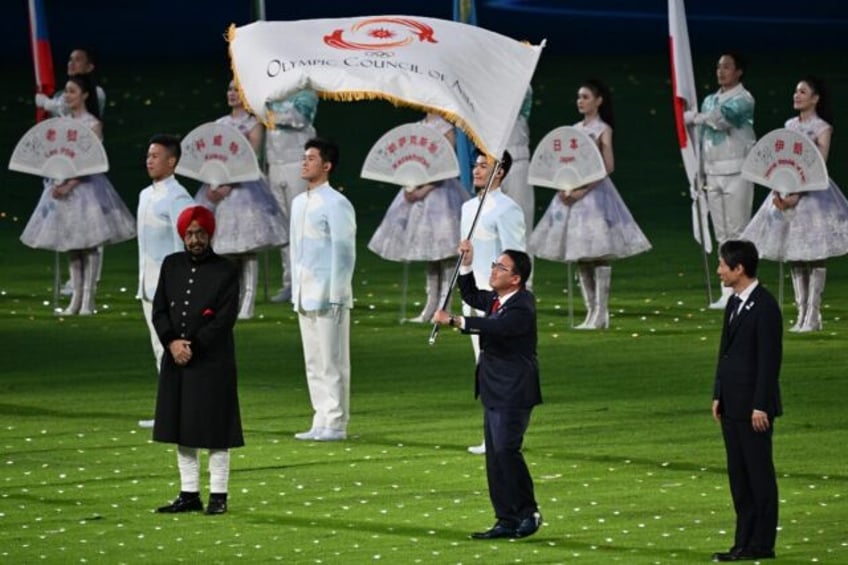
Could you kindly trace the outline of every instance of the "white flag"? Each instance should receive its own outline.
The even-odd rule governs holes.
[[[311,88],[325,98],[346,101],[369,99],[381,99],[439,114],[465,131],[480,149],[496,159],[500,159],[544,45],[532,46],[481,28],[447,20],[410,16],[365,16],[354,18],[323,19],[282,22],[257,22],[241,27],[230,26],[228,35],[232,65],[245,106],[267,123],[266,102],[284,98],[295,91]]]
[[[708,231],[707,204],[705,194],[694,185],[699,165],[699,148],[693,127],[685,125],[683,113],[688,110],[696,111],[698,107],[697,92],[694,76],[685,8],[683,0],[668,0],[669,40],[671,59],[671,76],[676,132],[687,179],[690,184],[690,193],[695,201],[692,205],[693,234],[698,243],[703,239],[706,252],[711,253],[712,246]]]

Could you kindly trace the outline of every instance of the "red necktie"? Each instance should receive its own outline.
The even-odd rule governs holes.
[[[490,310],[490,315],[496,313],[497,311],[500,307],[500,302],[499,298],[496,297],[492,305],[491,312]]]

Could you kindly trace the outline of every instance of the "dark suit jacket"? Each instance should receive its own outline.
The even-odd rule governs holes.
[[[478,363],[475,396],[479,396],[484,406],[492,408],[529,408],[542,402],[536,352],[537,338],[535,300],[534,295],[522,288],[496,310],[485,317],[465,317],[464,333],[479,334],[481,351]],[[459,276],[458,281],[463,301],[471,307],[489,313],[496,297],[496,292],[479,290],[475,283],[473,273]]]
[[[153,303],[152,321],[165,351],[160,372],[153,438],[157,441],[175,443],[186,446],[221,449],[244,445],[237,391],[237,372],[233,331],[237,316],[239,291],[239,270],[230,260],[212,253],[196,261],[187,251],[168,255],[163,263]],[[185,366],[177,366],[168,348],[168,343],[179,338],[191,340],[192,360]]]
[[[759,284],[753,291],[732,323],[728,324],[730,317],[730,308],[726,309],[717,366],[713,398],[720,401],[719,410],[722,415],[734,420],[749,420],[754,409],[766,412],[772,419],[782,414],[781,398],[778,380],[782,357],[782,317],[776,301],[768,291]]]

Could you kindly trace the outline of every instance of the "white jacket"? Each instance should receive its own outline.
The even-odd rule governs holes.
[[[334,306],[353,307],[352,279],[355,263],[355,246],[356,224],[354,208],[346,197],[326,183],[298,195],[292,202],[291,221],[291,235],[292,300],[295,311],[312,311],[325,310]]]

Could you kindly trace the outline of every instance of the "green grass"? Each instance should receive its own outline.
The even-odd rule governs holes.
[[[233,451],[229,513],[220,517],[156,515],[151,510],[173,498],[180,488],[172,446],[155,443],[135,422],[152,414],[156,384],[148,335],[135,294],[135,243],[107,247],[96,317],[59,318],[51,315],[52,254],[25,249],[17,239],[38,195],[35,179],[2,172],[8,196],[0,219],[0,563],[284,562],[289,563],[703,563],[732,544],[733,522],[720,430],[708,415],[721,314],[705,309],[700,255],[688,232],[688,203],[680,186],[679,159],[670,132],[666,80],[648,71],[665,60],[605,60],[574,63],[545,61],[537,79],[537,104],[532,120],[536,139],[556,125],[574,121],[573,92],[576,82],[593,69],[615,84],[620,123],[616,138],[617,184],[655,247],[650,253],[614,264],[611,330],[581,333],[567,328],[566,267],[539,260],[535,277],[539,314],[539,352],[545,403],[536,410],[524,445],[546,524],[536,536],[521,541],[471,542],[467,533],[492,525],[482,459],[464,450],[481,439],[481,413],[472,396],[473,357],[466,337],[444,330],[433,348],[427,345],[429,326],[399,325],[401,266],[376,259],[364,246],[395,191],[357,181],[357,160],[384,126],[414,115],[382,105],[322,104],[318,128],[339,138],[349,157],[340,179],[356,207],[360,229],[352,333],[352,415],[349,441],[330,444],[303,443],[291,437],[311,423],[297,323],[290,308],[259,301],[256,319],[238,324],[236,331],[242,413],[247,446]],[[848,563],[847,420],[844,410],[848,289],[844,259],[829,263],[824,332],[806,335],[786,334],[782,383],[786,414],[776,425],[775,448],[781,499],[777,553],[782,563]],[[149,134],[170,124],[192,124],[221,113],[225,75],[204,67],[189,87],[173,79],[186,69],[169,70],[156,84],[134,80],[152,69],[134,69],[109,75],[110,112],[107,116],[107,141],[113,166],[110,176],[130,204],[145,181],[139,159]],[[794,75],[768,76],[770,61],[762,60],[756,92],[765,123],[785,118]],[[26,122],[24,99],[0,101],[7,129]],[[830,169],[844,187],[848,177],[838,129]],[[411,267],[409,312],[423,299],[423,267]],[[764,263],[760,278],[776,291],[777,265]],[[280,268],[270,256],[268,275],[273,292]],[[546,206],[551,192],[537,190],[539,208]],[[785,317],[793,316],[786,279]],[[583,307],[576,297],[576,316],[582,320]]]

